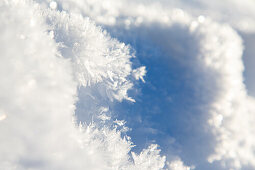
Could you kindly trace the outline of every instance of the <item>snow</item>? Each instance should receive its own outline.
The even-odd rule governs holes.
[[[93,0],[11,0],[0,2],[1,35],[0,40],[0,142],[0,169],[10,170],[15,169],[61,169],[65,170],[96,169],[132,169],[136,170],[159,169],[181,170],[196,169],[255,169],[255,154],[254,121],[255,101],[249,88],[252,84],[252,72],[247,73],[254,63],[250,63],[254,51],[250,45],[253,40],[251,35],[255,32],[254,21],[254,2],[250,0],[240,2],[227,0],[223,3],[218,0],[211,2],[200,1],[132,0]]]

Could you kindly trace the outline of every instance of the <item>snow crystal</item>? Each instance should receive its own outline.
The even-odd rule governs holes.
[[[50,8],[54,10],[57,9],[57,2],[53,1],[51,1],[50,4]]]

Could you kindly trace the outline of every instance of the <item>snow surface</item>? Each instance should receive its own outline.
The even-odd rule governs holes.
[[[0,4],[0,33],[0,78],[0,169],[9,170],[25,170],[29,169],[44,170],[78,170],[83,169],[94,170],[114,169],[155,170],[159,169],[182,170],[196,169],[201,170],[240,169],[244,170],[255,169],[255,114],[255,108],[253,70],[253,59],[254,50],[251,44],[255,41],[255,4],[253,0],[237,1],[224,0],[224,2],[217,0],[212,2],[199,0],[195,1],[157,0],[54,0],[2,0]]]

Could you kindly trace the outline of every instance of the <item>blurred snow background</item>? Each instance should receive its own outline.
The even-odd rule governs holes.
[[[255,139],[254,135],[255,111],[255,82],[253,78],[255,61],[253,45],[255,41],[255,2],[251,0],[239,1],[235,0],[213,1],[194,0],[190,1],[162,0],[55,0],[5,0],[0,2],[1,35],[0,40],[0,73],[1,77],[0,108],[0,169],[12,170],[35,169],[97,169],[156,169],[186,170],[191,169],[203,170],[208,169],[241,169],[247,170],[255,168]]]

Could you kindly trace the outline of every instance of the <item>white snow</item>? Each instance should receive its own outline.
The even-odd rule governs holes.
[[[0,169],[10,170],[37,169],[43,170],[54,169],[70,170],[91,169],[135,169],[139,170],[156,169],[186,170],[207,167],[214,169],[255,169],[255,155],[254,118],[255,104],[254,97],[250,96],[244,83],[243,72],[245,68],[242,59],[244,49],[243,40],[239,33],[248,34],[255,32],[254,9],[255,4],[252,0],[223,2],[218,0],[211,2],[198,1],[189,3],[182,1],[108,0],[104,1],[94,0],[57,0],[53,1],[45,0],[8,0],[0,2],[0,54],[0,165]],[[166,140],[167,145],[150,144],[140,152],[136,152],[131,149],[136,145],[126,133],[129,129],[125,120],[116,120],[114,116],[128,113],[119,113],[114,104],[126,100],[135,104],[135,98],[127,93],[140,83],[147,83],[146,75],[152,69],[135,62],[134,47],[119,41],[118,36],[132,42],[142,40],[142,50],[149,58],[151,50],[157,49],[165,55],[157,58],[167,63],[168,59],[173,57],[190,72],[195,83],[194,90],[198,95],[193,101],[204,101],[195,106],[202,114],[192,113],[192,108],[178,113],[188,116],[183,122],[189,122],[193,133],[184,137],[182,142],[173,138],[172,143],[166,139],[155,139],[155,141]],[[205,133],[211,142],[201,144],[192,138],[194,133],[195,139],[204,139]],[[155,134],[164,133],[152,126],[146,129]],[[183,127],[184,134],[189,134],[189,127]],[[161,108],[155,107],[155,114],[159,114]],[[79,125],[79,114],[84,119]],[[187,120],[194,116],[197,121]],[[201,152],[206,154],[201,157],[197,156]],[[205,152],[195,148],[206,148]],[[169,96],[169,102],[175,99]],[[161,148],[165,149],[161,155]],[[106,29],[112,33],[107,33]]]

